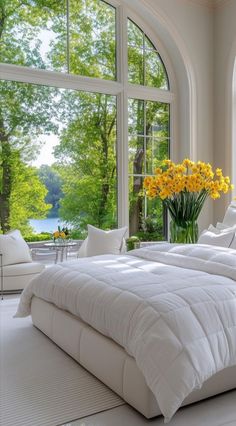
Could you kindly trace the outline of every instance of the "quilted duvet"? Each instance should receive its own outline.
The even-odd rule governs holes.
[[[165,418],[165,422],[169,421],[186,397],[195,389],[200,388],[206,380],[219,371],[236,363],[236,250],[201,245],[183,245],[160,244],[150,247],[132,251],[124,255],[106,255],[58,264],[46,269],[23,290],[16,317],[30,315],[31,298],[35,295],[77,316],[103,334],[109,337],[125,348],[128,353],[134,357],[156,399]]]

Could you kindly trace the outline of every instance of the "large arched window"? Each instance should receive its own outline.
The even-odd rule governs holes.
[[[5,233],[10,227],[18,227],[26,234],[29,230],[30,219],[51,218],[60,214],[63,220],[77,227],[81,236],[88,222],[105,229],[129,224],[130,234],[138,234],[143,239],[162,239],[165,235],[165,218],[160,201],[148,201],[142,193],[143,178],[148,174],[152,174],[161,160],[170,156],[170,111],[173,98],[166,69],[160,55],[159,46],[134,21],[122,4],[97,0],[31,0],[23,3],[19,0],[3,0],[0,15],[0,148],[1,162],[0,185],[0,226]]]

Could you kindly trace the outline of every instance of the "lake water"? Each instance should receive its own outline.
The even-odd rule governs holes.
[[[59,226],[63,227],[63,222],[58,218],[49,218],[45,219],[41,219],[37,220],[33,219],[29,221],[30,224],[33,228],[35,233],[48,232],[52,233],[58,229],[58,225]],[[65,223],[64,226],[66,226]]]

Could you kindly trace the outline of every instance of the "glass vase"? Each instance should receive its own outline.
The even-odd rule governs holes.
[[[59,245],[64,244],[66,243],[65,239],[58,237],[59,238],[54,238],[54,243]]]
[[[173,220],[171,220],[170,225],[170,242],[173,243],[183,243],[192,244],[197,242],[198,238],[198,224],[196,220],[183,221],[181,224]]]

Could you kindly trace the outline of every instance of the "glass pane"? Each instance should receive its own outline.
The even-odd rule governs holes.
[[[144,83],[144,59],[143,50],[139,48],[128,46],[128,80],[130,83],[143,85]]]
[[[170,115],[169,110],[169,104],[158,102],[146,101],[146,134],[151,136],[160,138],[165,139],[169,137],[169,130],[170,126],[169,119]]]
[[[139,48],[143,48],[144,42],[144,35],[141,29],[135,24],[130,20],[128,20],[128,45],[137,47]]]
[[[70,25],[69,29],[70,47],[70,72],[76,74],[114,80],[116,77],[116,17],[115,8],[100,0],[70,0]]]
[[[145,85],[155,87],[161,89],[167,90],[168,88],[168,81],[165,69],[158,53],[154,51],[145,51]]]
[[[137,137],[133,137],[129,139],[129,173],[132,174],[144,174],[145,170],[144,169],[144,165],[145,145],[144,147],[145,142],[144,137],[139,136]]]
[[[59,0],[55,2],[50,2],[44,6],[42,2],[32,2],[6,1],[1,3],[1,10],[3,18],[0,21],[0,34],[2,31],[0,47],[0,62],[52,70],[62,71],[66,71],[66,4],[65,0]]]
[[[128,101],[128,126],[129,134],[140,135],[144,135],[144,101],[142,100],[130,99]]]
[[[145,236],[146,240],[165,240],[164,229],[164,221],[163,206],[162,201],[158,198],[157,198],[153,200],[146,199],[146,216],[144,221],[144,225],[143,227],[145,231]]]
[[[160,199],[149,200],[144,196],[143,191],[143,181],[144,177],[136,176],[130,176],[129,181],[129,225],[130,235],[136,235],[143,241],[151,241],[164,240],[164,232],[163,209],[162,203]]]
[[[169,83],[165,68],[161,59],[153,44],[140,28],[138,26],[128,19],[128,81],[131,83],[154,87],[166,90],[169,88]]]
[[[137,235],[142,241],[157,240],[162,240],[166,238],[164,234],[166,219],[163,214],[163,208],[161,200],[157,199],[152,200],[148,200],[143,190],[143,180],[146,175],[152,175],[162,160],[169,158],[169,148],[170,144],[169,131],[169,104],[160,102],[129,99],[128,104],[129,136],[129,197],[130,235]],[[139,137],[138,132],[143,132]]]
[[[146,138],[146,173],[149,174],[154,174],[155,169],[160,166],[162,161],[169,158],[169,140],[160,140],[153,138]]]
[[[81,238],[87,227],[87,222],[105,229],[117,227],[116,133],[116,97],[102,94],[96,94],[23,83],[0,81],[0,115],[1,131],[4,141],[0,139],[0,195],[4,202],[0,203],[0,228],[4,233],[10,228],[20,229],[24,236],[32,234],[32,219],[39,220],[45,224],[51,219],[60,220],[76,232],[77,238]],[[50,228],[46,230],[50,232],[56,229]]]
[[[142,219],[145,213],[143,199],[142,195],[143,189],[143,177],[137,176],[130,176],[129,179],[129,229],[130,235],[139,235],[137,234],[142,228]]]

